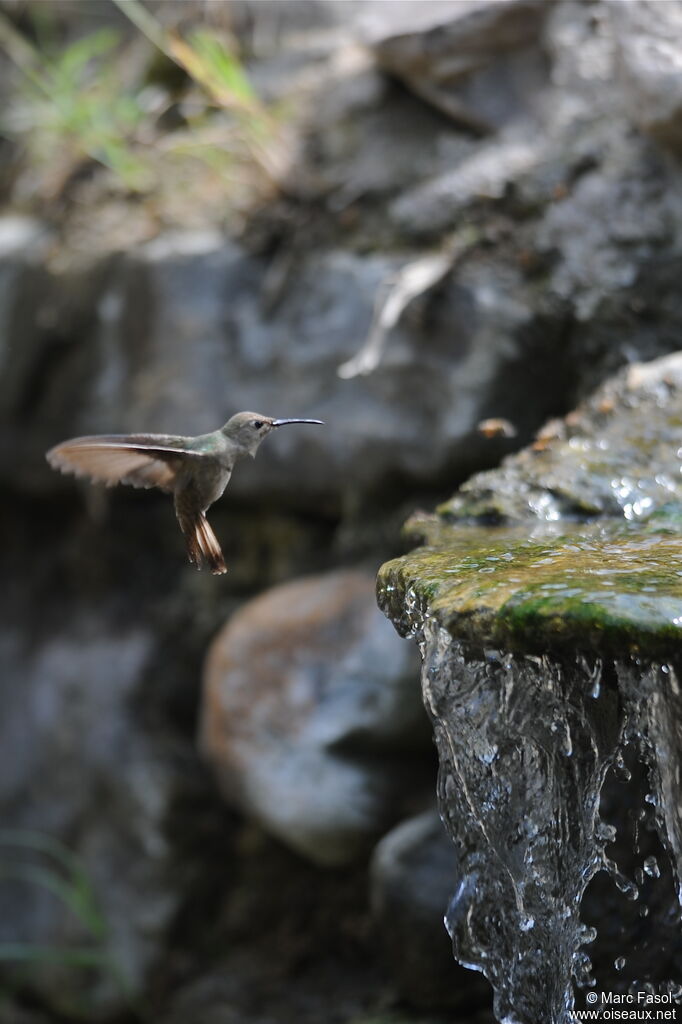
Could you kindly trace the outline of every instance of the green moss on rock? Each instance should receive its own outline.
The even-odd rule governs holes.
[[[675,506],[645,523],[611,520],[589,523],[539,524],[529,532],[528,526],[496,527],[457,526],[421,521],[422,532],[430,531],[427,545],[384,565],[378,576],[379,603],[403,633],[420,630],[425,616],[430,616],[457,639],[520,651],[548,651],[571,647],[617,656],[663,657],[682,643],[682,510]]]
[[[682,637],[682,352],[649,363],[634,365],[620,372],[564,420],[551,421],[533,445],[505,460],[499,469],[476,475],[434,516],[417,515],[406,525],[407,536],[425,545],[381,568],[378,583],[379,603],[402,633],[421,633],[429,617],[459,640],[523,652],[548,652],[569,648],[621,657],[661,658],[680,651]]]

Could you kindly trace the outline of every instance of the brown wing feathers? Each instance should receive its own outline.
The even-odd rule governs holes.
[[[201,458],[201,453],[184,449],[179,442],[176,446],[172,444],[173,439],[146,435],[101,435],[74,439],[59,444],[47,453],[47,460],[53,468],[111,486],[125,484],[143,488],[157,487],[175,494],[177,517],[184,535],[189,559],[199,568],[205,563],[214,574],[221,574],[227,571],[220,545],[191,488],[175,488],[177,471],[185,458]]]
[[[190,454],[178,448],[151,443],[148,437],[145,442],[134,435],[128,436],[101,436],[77,438],[58,445],[47,453],[47,460],[53,468],[112,486],[121,483],[143,488],[158,487],[164,490],[171,490],[178,464],[182,458]]]

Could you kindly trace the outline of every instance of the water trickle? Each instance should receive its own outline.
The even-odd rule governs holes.
[[[657,992],[674,983],[674,935],[682,935],[678,923],[668,924],[659,972],[651,971],[645,939],[628,924],[609,933],[603,918],[639,922],[649,936],[660,934],[662,918],[670,918],[678,884],[682,826],[676,786],[680,747],[675,703],[679,699],[671,685],[671,673],[654,664],[599,661],[579,656],[521,655],[487,646],[484,650],[457,641],[432,618],[421,620],[424,697],[432,718],[440,757],[439,790],[441,813],[457,848],[461,882],[447,913],[447,925],[458,961],[483,973],[493,985],[496,1018],[519,1024],[569,1024],[577,988],[626,991],[636,971],[639,986],[650,983]],[[662,875],[668,880],[660,896],[651,896]]]
[[[589,988],[595,986],[595,980],[592,974],[592,963],[589,956],[584,952],[579,951],[574,954],[572,965],[574,977],[579,988]]]
[[[632,881],[627,878],[618,868],[615,862],[604,856],[603,861],[603,867],[611,877],[619,891],[629,900],[636,901],[640,895],[638,886]]]
[[[598,699],[601,693],[602,671],[602,660],[598,657],[591,662],[588,658],[582,655],[578,655],[578,661],[581,668],[586,674],[590,688],[590,694],[593,699]]]
[[[604,843],[613,843],[616,839],[617,835],[617,831],[615,827],[604,822],[599,821],[596,825],[595,830],[595,834],[596,838]]]
[[[622,751],[618,751],[615,758],[613,768],[619,779],[624,782],[630,781],[631,777],[631,773],[625,764]]]
[[[659,878],[661,873],[656,857],[650,856],[644,860],[643,867],[644,873],[652,878]]]

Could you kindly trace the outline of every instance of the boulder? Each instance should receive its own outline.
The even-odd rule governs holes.
[[[439,513],[448,521],[484,519],[510,523],[534,518],[551,522],[574,517],[611,516],[639,522],[671,502],[682,502],[676,405],[682,386],[682,353],[678,352],[647,364],[634,364],[608,381],[565,418],[552,420],[542,428],[532,446],[507,458],[499,469],[474,475],[451,500],[440,506]]]
[[[451,942],[444,925],[444,910],[458,882],[456,851],[435,810],[428,810],[399,824],[382,838],[372,854],[370,880],[371,902],[377,938],[384,951],[385,962],[398,990],[410,1004],[424,1008],[447,1007],[469,1013],[477,1006],[486,1006],[487,986],[453,961]]]
[[[395,818],[429,775],[428,743],[424,748],[425,722],[415,681],[414,652],[396,638],[375,607],[373,578],[364,572],[347,570],[296,581],[267,591],[237,612],[214,641],[207,657],[199,742],[227,799],[293,848],[318,864],[341,865],[362,856]]]

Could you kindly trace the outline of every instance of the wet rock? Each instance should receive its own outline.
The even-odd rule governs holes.
[[[482,971],[493,986],[497,1019],[568,1024],[575,998],[573,983],[619,993],[649,984],[652,993],[679,992],[682,970],[679,955],[679,914],[675,883],[682,861],[681,831],[675,790],[682,722],[678,680],[682,665],[682,527],[678,433],[682,357],[677,354],[650,364],[631,366],[563,420],[550,424],[531,448],[510,458],[499,470],[476,477],[434,517],[418,517],[412,526],[427,544],[381,568],[378,599],[402,634],[414,635],[422,650],[424,699],[433,722],[440,760],[439,793],[441,813],[457,849],[460,879],[446,918],[458,960]],[[640,782],[615,798],[608,782],[615,775]],[[637,904],[637,914],[620,906]]]
[[[429,547],[419,549],[404,563],[390,563],[383,596],[397,617],[406,589],[414,600],[426,603],[446,629],[452,628],[459,637],[493,646],[524,651],[585,647],[601,655],[631,654],[664,657],[677,650],[682,636],[676,610],[682,597],[682,579],[673,568],[682,554],[679,516],[662,514],[645,524],[604,521],[588,524],[544,524],[534,528],[453,526],[431,534]]]
[[[201,745],[227,798],[300,853],[320,864],[344,864],[362,855],[394,818],[414,782],[420,779],[419,763],[429,763],[428,755],[422,755],[425,723],[413,677],[413,652],[394,638],[374,606],[373,578],[359,571],[341,571],[276,587],[238,611],[213,643],[207,660],[201,720]]]
[[[578,516],[623,516],[630,521],[641,520],[668,503],[682,501],[681,468],[677,411],[682,393],[682,354],[677,353],[646,364],[634,364],[611,379],[564,419],[553,421],[539,432],[532,447],[505,459],[501,469],[473,476],[450,501],[440,506],[439,513],[449,521],[482,518],[487,521],[510,522],[532,518],[549,521]]]
[[[439,0],[431,2],[407,3],[386,4],[379,2],[365,4],[360,21],[365,41],[370,44],[380,66],[403,79],[415,92],[459,123],[477,132],[484,133],[506,122],[521,111],[527,114],[545,78],[544,60],[537,46],[545,5],[534,0],[511,0],[503,4],[481,0]]]
[[[680,40],[682,36],[682,12],[678,4],[650,2],[650,0],[632,0],[625,4],[611,1],[607,7],[615,30],[618,64],[622,81],[627,90],[627,109],[632,120],[662,143],[678,152],[682,152],[682,56],[680,50]]]
[[[373,853],[371,865],[371,899],[378,940],[384,948],[385,961],[399,991],[412,1004],[423,1008],[448,1006],[464,1012],[477,1004],[486,1005],[487,987],[474,976],[462,970],[453,960],[451,945],[443,920],[444,910],[457,884],[458,875],[455,849],[435,811],[427,811],[396,826],[380,842]]]

